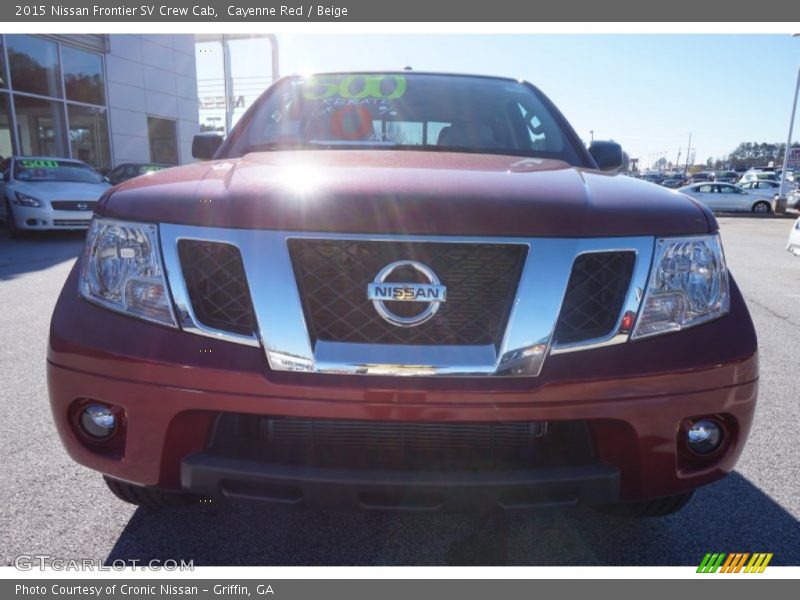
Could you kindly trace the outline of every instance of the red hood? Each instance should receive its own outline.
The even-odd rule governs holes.
[[[597,236],[658,235],[703,233],[717,229],[712,214],[684,195],[635,179],[573,168],[565,162],[507,156],[437,152],[321,150],[254,153],[239,159],[213,161],[158,172],[120,184],[100,202],[99,214],[122,219],[224,227],[363,233],[385,233],[514,236]]]

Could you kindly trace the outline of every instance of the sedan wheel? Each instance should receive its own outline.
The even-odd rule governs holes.
[[[14,218],[10,202],[6,198],[5,203],[5,224],[10,236],[13,238],[18,238],[22,237],[23,233],[17,228]]]
[[[769,214],[771,211],[771,206],[768,202],[764,201],[759,201],[754,204],[752,208],[752,212],[758,214]]]

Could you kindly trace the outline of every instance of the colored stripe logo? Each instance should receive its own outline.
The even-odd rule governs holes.
[[[697,573],[715,573],[718,571],[721,573],[763,573],[773,556],[773,553],[706,553],[703,559],[697,569]]]

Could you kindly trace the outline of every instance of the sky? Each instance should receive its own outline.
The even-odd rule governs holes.
[[[310,35],[278,34],[281,74],[336,70],[412,69],[510,76],[525,79],[536,85],[556,104],[584,140],[597,139],[615,139],[644,169],[662,155],[674,163],[681,152],[680,164],[684,161],[690,133],[696,163],[728,155],[741,142],[786,142],[800,57],[800,38],[787,35],[700,34],[692,35],[660,34],[636,35],[614,34],[533,34],[465,35],[362,34]],[[262,40],[232,48],[234,70],[253,86],[270,72],[266,41]],[[198,77],[204,78],[204,68],[198,59]],[[800,126],[795,127],[794,141],[800,139]]]

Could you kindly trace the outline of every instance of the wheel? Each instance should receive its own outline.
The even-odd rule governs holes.
[[[690,491],[685,493],[652,500],[635,502],[625,502],[614,504],[604,505],[593,507],[598,511],[611,516],[639,518],[648,517],[660,517],[669,515],[677,512],[686,506],[692,497],[694,492]]]
[[[7,230],[10,236],[15,239],[19,239],[25,236],[27,232],[23,231],[18,228],[14,219],[10,202],[6,198],[5,203],[5,222]]]
[[[752,212],[758,214],[767,214],[771,213],[772,208],[769,202],[765,201],[759,201],[754,204],[752,208]]]
[[[163,508],[183,506],[199,503],[201,499],[195,495],[130,484],[110,477],[104,476],[105,481],[109,489],[117,498],[134,505],[155,508]]]

